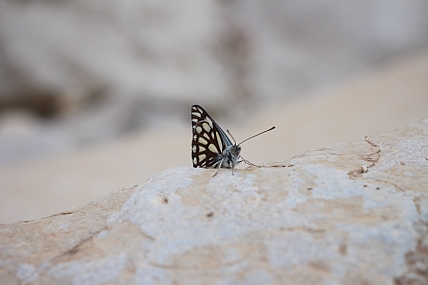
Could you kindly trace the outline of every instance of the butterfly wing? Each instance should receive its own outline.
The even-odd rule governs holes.
[[[193,167],[202,167],[206,168],[213,167],[217,167],[223,158],[223,152],[226,147],[233,144],[232,143],[225,133],[203,108],[198,105],[193,105],[191,109],[192,133],[192,157]]]

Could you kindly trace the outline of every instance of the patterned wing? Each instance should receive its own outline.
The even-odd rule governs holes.
[[[225,133],[201,106],[197,105],[193,105],[191,109],[192,133],[192,157],[193,167],[202,167],[206,168],[213,167],[217,167],[223,158],[222,153],[227,146],[232,145],[232,143]]]

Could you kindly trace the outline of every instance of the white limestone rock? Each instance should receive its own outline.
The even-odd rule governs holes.
[[[127,188],[74,210],[38,220],[0,226],[0,279],[3,284],[428,284],[428,118],[416,124],[389,134],[366,137],[320,149],[303,152],[290,160],[266,164],[262,169],[251,167],[231,173],[229,169],[221,169],[217,176],[211,177],[216,170],[196,169],[187,167],[171,168],[157,174],[144,183]]]

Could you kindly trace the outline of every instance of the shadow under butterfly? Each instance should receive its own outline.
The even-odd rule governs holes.
[[[275,126],[269,129],[248,138],[236,145],[236,142],[228,129],[227,132],[233,140],[233,143],[226,134],[220,127],[202,107],[198,105],[193,105],[191,109],[192,135],[192,157],[193,167],[212,168],[217,168],[217,170],[213,177],[218,173],[220,168],[231,168],[234,175],[233,170],[238,163],[243,162],[253,166],[260,167],[246,160],[240,155],[241,149],[240,145],[244,142],[269,131],[275,129]]]

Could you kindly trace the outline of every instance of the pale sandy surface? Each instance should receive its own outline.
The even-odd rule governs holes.
[[[313,94],[308,94],[295,101],[279,103],[269,109],[261,110],[244,125],[235,125],[228,122],[220,123],[225,129],[230,129],[238,141],[275,124],[276,130],[243,145],[243,156],[255,163],[261,163],[286,159],[301,151],[372,134],[388,132],[428,116],[428,52],[421,52],[383,66],[378,69],[347,81],[338,86],[332,86]],[[113,191],[145,180],[155,173],[172,166],[191,166],[190,157],[190,128],[187,124],[162,131],[149,131],[140,134],[136,134],[112,143],[107,143],[64,155],[4,166],[0,167],[0,224],[39,218],[72,208],[104,196]]]

